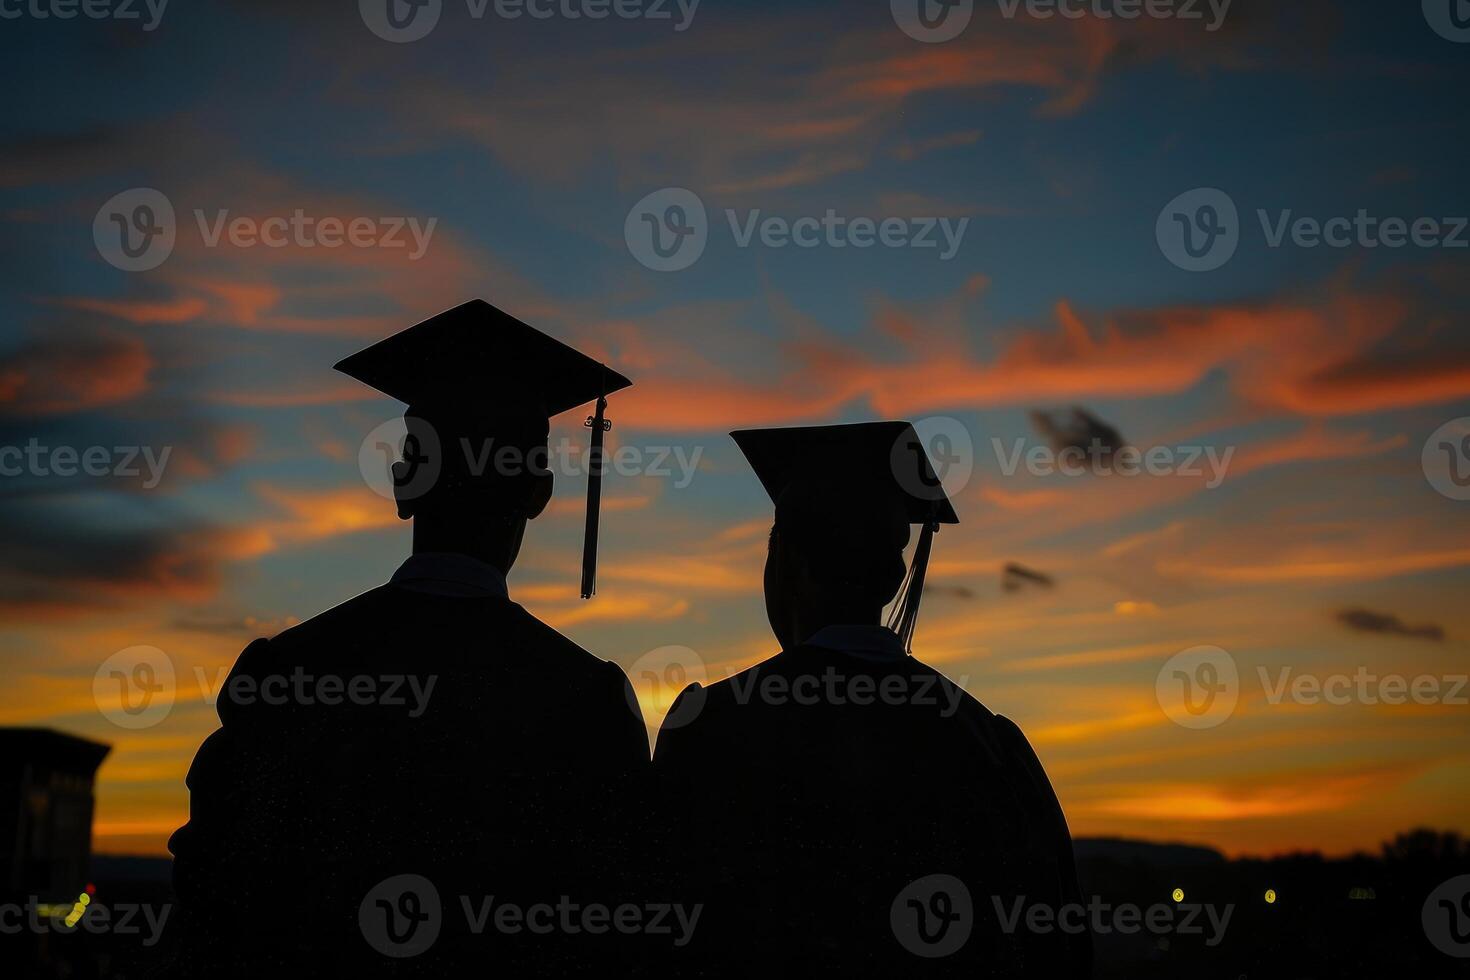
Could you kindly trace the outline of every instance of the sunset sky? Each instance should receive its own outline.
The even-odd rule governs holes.
[[[216,719],[196,676],[213,681],[247,643],[384,582],[408,550],[410,532],[359,469],[360,446],[403,407],[330,369],[342,355],[477,295],[618,368],[635,382],[612,400],[610,445],[667,457],[669,473],[608,477],[598,597],[577,598],[584,479],[565,475],[509,580],[512,597],[593,652],[633,670],[650,651],[684,646],[717,678],[776,652],[758,591],[771,506],[726,433],[737,427],[913,418],[959,457],[945,477],[962,523],[939,534],[914,651],[1026,731],[1052,778],[1074,833],[1204,843],[1234,854],[1367,849],[1411,825],[1470,831],[1470,706],[1272,703],[1258,673],[1455,678],[1470,672],[1470,504],[1435,490],[1422,457],[1433,432],[1470,414],[1470,230],[1457,247],[1271,246],[1259,217],[1450,219],[1467,214],[1465,85],[1470,46],[1437,34],[1418,3],[1236,0],[1218,31],[1201,21],[1037,18],[982,1],[958,38],[926,44],[900,31],[887,2],[704,2],[669,19],[474,18],[463,0],[448,0],[428,37],[396,44],[373,35],[354,3],[170,2],[159,21],[23,19],[0,22],[6,102],[0,160],[0,447],[168,447],[162,476],[1,475],[0,724],[56,727],[114,745],[98,776],[97,850],[157,854],[188,812],[183,773]],[[1134,446],[1231,452],[1224,477],[1007,474],[1007,451],[1048,445],[1032,414],[1084,407]],[[797,246],[738,242],[734,216],[967,220],[959,248]],[[425,248],[209,243],[218,220],[293,215],[435,221]],[[1204,644],[1228,651],[1242,678],[1234,715],[1207,730],[1177,726],[1160,708],[1155,680],[1171,655]],[[177,703],[158,725],[127,731],[98,711],[92,679],[114,652],[141,645],[164,650],[179,675]],[[1213,272],[1178,269],[1155,240],[1164,207],[1193,188],[1220,188],[1239,207],[1239,250]],[[709,213],[706,251],[682,271],[649,270],[624,240],[630,208],[665,187],[693,191]],[[93,241],[99,208],[132,188],[156,188],[178,215],[173,253],[148,272],[116,269]],[[1014,561],[1055,581],[1004,590],[1001,570]],[[580,413],[555,419],[552,439],[584,440]],[[668,698],[644,686],[644,712],[655,724]]]

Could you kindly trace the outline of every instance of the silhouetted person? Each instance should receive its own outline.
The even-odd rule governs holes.
[[[737,432],[734,436],[776,504],[764,582],[768,619],[783,652],[727,680],[687,689],[670,709],[656,744],[654,769],[663,794],[663,816],[674,828],[667,858],[680,901],[707,903],[688,955],[671,967],[682,975],[749,977],[769,975],[1031,977],[1081,977],[1089,970],[1087,936],[1029,932],[1024,915],[1010,926],[1018,899],[1053,909],[1079,899],[1069,831],[1045,773],[1021,731],[908,652],[934,531],[957,519],[910,424],[898,422]],[[892,629],[881,624],[882,609],[905,585],[904,551],[913,522],[924,528]]]
[[[648,762],[647,738],[623,670],[582,650],[511,601],[505,584],[529,521],[541,514],[553,491],[546,453],[550,417],[596,399],[599,437],[605,395],[630,381],[478,299],[425,321],[342,361],[338,369],[408,403],[408,439],[393,471],[399,517],[413,520],[413,552],[388,582],[270,639],[256,639],[240,656],[216,702],[222,727],[205,740],[189,772],[190,820],[171,839],[181,935],[172,972],[187,977],[380,974],[546,976],[615,970],[616,947],[603,938],[497,917],[505,905],[616,903],[623,893],[629,816]]]

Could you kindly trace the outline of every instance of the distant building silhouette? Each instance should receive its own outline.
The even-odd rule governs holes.
[[[96,771],[111,749],[108,745],[42,728],[0,728],[0,848],[0,885],[7,896],[35,896],[43,901],[72,901],[87,882]]]

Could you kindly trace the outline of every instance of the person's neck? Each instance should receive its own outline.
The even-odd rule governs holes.
[[[516,557],[514,544],[508,540],[506,535],[453,533],[442,533],[416,519],[414,524],[412,554],[446,553],[464,555],[490,565],[498,570],[504,575],[508,575]]]
[[[876,609],[834,608],[797,610],[794,619],[794,629],[793,644],[801,644],[819,631],[830,626],[881,626],[881,607]]]

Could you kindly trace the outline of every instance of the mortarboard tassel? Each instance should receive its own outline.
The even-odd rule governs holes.
[[[604,433],[611,428],[611,421],[604,418],[607,403],[605,393],[598,397],[594,416],[589,416],[584,424],[592,429],[591,446],[589,453],[588,495],[587,504],[581,586],[581,597],[589,600],[595,593],[595,582],[601,487],[604,465]]]
[[[931,551],[933,538],[939,527],[931,511],[930,519],[924,523],[916,546],[912,565],[888,624],[898,636],[906,652],[912,655],[912,643]]]

